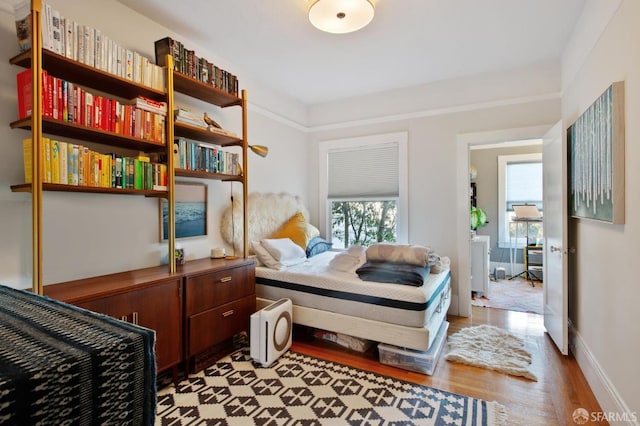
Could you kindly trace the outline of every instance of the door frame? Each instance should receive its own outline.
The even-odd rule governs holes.
[[[457,283],[458,291],[456,296],[452,295],[451,314],[467,317],[471,317],[471,297],[470,264],[469,199],[469,187],[470,183],[469,172],[469,148],[473,145],[493,144],[517,140],[536,139],[541,139],[555,123],[544,125],[490,131],[459,134],[457,138],[456,150],[457,202],[457,231],[456,235],[458,248],[457,257]]]

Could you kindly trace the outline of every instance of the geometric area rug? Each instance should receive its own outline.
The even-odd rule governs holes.
[[[289,351],[282,355],[271,367],[265,368],[252,362],[249,348],[243,348],[184,380],[176,386],[172,384],[158,391],[156,425],[364,425],[506,425],[506,409],[496,402],[484,401],[403,381],[328,361]]]

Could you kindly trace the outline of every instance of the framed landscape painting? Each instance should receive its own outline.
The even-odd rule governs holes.
[[[624,82],[614,82],[567,130],[569,163],[569,209],[571,217],[591,219],[613,224],[623,224],[625,219],[625,131],[624,108]]]
[[[185,182],[175,182],[175,238],[185,238],[202,237],[207,235],[207,188],[206,184]],[[161,241],[168,240],[168,200],[162,199],[160,203],[161,225]]]

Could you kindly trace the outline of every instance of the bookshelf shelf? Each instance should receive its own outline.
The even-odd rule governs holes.
[[[137,138],[106,131],[101,129],[88,127],[74,123],[47,118],[42,118],[42,125],[43,133],[59,136],[89,141],[105,145],[141,151],[155,151],[166,150],[166,144],[144,140]],[[17,129],[31,130],[32,126],[32,118],[27,118],[10,123],[10,128]]]
[[[43,191],[55,191],[70,192],[93,193],[110,194],[133,195],[137,195],[153,197],[167,197],[167,191],[149,190],[141,190],[117,188],[111,188],[95,187],[71,185],[47,183],[43,183],[42,186]],[[19,184],[10,186],[12,192],[32,192],[32,184]]]
[[[42,68],[59,78],[66,80],[126,99],[130,99],[141,96],[156,100],[166,100],[166,94],[164,91],[145,86],[118,76],[98,69],[42,48]],[[32,59],[31,50],[28,50],[10,59],[10,63],[25,68],[30,68]]]
[[[175,92],[181,93],[186,95],[220,107],[238,106],[242,106],[242,99],[234,95],[206,84],[176,71],[173,71],[173,87]]]
[[[243,182],[243,175],[234,175],[215,173],[211,173],[203,171],[195,170],[190,170],[186,169],[176,168],[175,171],[175,175],[181,177],[186,177],[208,179],[214,180]]]
[[[174,136],[187,138],[222,146],[242,146],[243,142],[241,138],[236,137],[203,129],[180,122],[174,122]]]

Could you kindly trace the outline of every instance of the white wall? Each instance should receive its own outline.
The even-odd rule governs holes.
[[[204,57],[238,75],[241,88],[247,89],[249,102],[248,115],[249,143],[269,146],[272,153],[265,159],[249,153],[249,191],[284,191],[306,197],[307,187],[306,132],[298,123],[307,121],[306,107],[257,83],[250,73],[215,55],[215,45],[205,47],[190,43],[188,39],[165,28],[132,11],[114,0],[50,0],[51,4],[65,16],[78,22],[97,28],[123,46],[137,51],[154,60],[154,40],[169,36],[178,39]],[[166,254],[166,244],[159,243],[159,213],[158,200],[132,196],[45,192],[43,204],[43,275],[45,284],[142,267],[158,265]],[[23,181],[21,139],[30,136],[28,132],[10,129],[8,123],[17,119],[15,75],[20,68],[9,65],[8,59],[18,53],[13,14],[7,3],[0,1],[0,57],[5,58],[0,63],[0,113],[5,124],[0,128],[3,150],[0,172],[0,282],[19,288],[31,287],[31,195],[11,193],[8,186]],[[208,237],[190,240],[180,240],[188,259],[207,257],[212,247],[224,245],[216,225],[220,222],[220,214],[229,203],[230,184],[215,181],[205,181],[208,186]],[[222,109],[191,101],[190,106],[196,110],[211,112],[223,126],[241,133],[241,110],[237,108]],[[241,193],[241,184],[234,183],[233,191]]]
[[[640,414],[640,366],[637,360],[640,352],[640,310],[637,305],[640,298],[637,269],[633,266],[638,262],[640,234],[640,193],[637,188],[640,181],[640,168],[637,163],[640,155],[640,87],[640,51],[637,44],[640,39],[640,3],[636,0],[608,2],[606,14],[602,12],[603,2],[589,2],[570,47],[564,54],[563,75],[562,117],[567,128],[613,81],[625,80],[626,142],[625,178],[626,182],[626,217],[624,225],[610,225],[587,220],[573,220],[570,227],[576,252],[571,261],[574,265],[570,288],[570,316],[575,330],[574,349],[576,357],[604,411],[610,411]],[[584,37],[584,29],[588,22],[603,21],[603,17],[612,17],[599,37]]]

